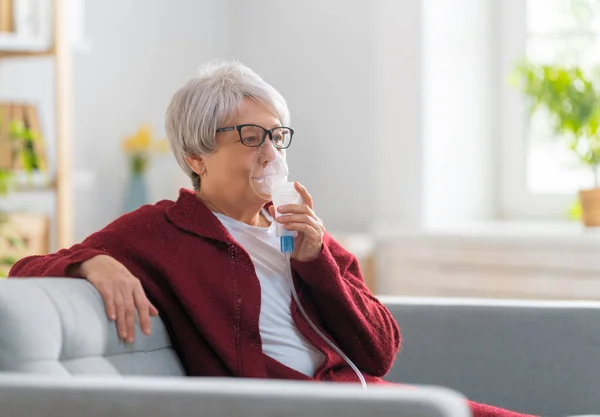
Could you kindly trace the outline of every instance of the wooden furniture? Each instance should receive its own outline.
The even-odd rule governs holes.
[[[434,297],[457,297],[531,299],[571,299],[600,300],[600,231],[586,229],[577,223],[553,224],[523,224],[497,223],[488,225],[457,227],[440,230],[381,230],[377,235],[377,281],[379,294]]]
[[[48,246],[50,226],[48,216],[39,214],[27,213],[13,213],[7,216],[3,216],[0,226],[0,277],[5,277],[16,260],[20,259],[26,256],[46,254],[50,251]]]
[[[53,180],[50,185],[55,196],[55,219],[56,241],[52,246],[59,248],[71,246],[73,233],[72,226],[73,218],[72,197],[71,116],[73,114],[72,103],[71,68],[70,45],[67,32],[68,23],[67,18],[67,9],[69,0],[52,0],[52,23],[51,27],[52,39],[50,47],[44,50],[12,50],[3,49],[0,43],[0,66],[5,60],[24,59],[35,59],[41,57],[51,57],[54,62],[55,119],[56,161],[56,171]]]
[[[343,247],[357,257],[365,283],[372,293],[377,293],[378,288],[376,280],[377,272],[376,267],[375,246],[375,242],[373,238],[367,234],[353,233],[339,233],[334,231],[330,233]]]

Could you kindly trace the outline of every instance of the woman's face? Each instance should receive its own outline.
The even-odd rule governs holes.
[[[217,133],[216,138],[218,147],[216,151],[204,157],[204,166],[206,173],[201,179],[201,189],[205,187],[207,191],[213,194],[217,192],[231,199],[241,199],[254,202],[258,200],[264,203],[265,197],[259,197],[250,185],[251,172],[255,162],[263,167],[278,158],[277,152],[285,152],[274,148],[270,142],[268,136],[260,148],[246,146],[242,144],[237,130],[232,130]],[[280,121],[261,104],[251,99],[245,99],[237,114],[222,127],[235,126],[243,124],[253,124],[269,129],[281,126]]]

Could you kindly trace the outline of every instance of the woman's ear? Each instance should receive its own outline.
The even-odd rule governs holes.
[[[201,177],[205,175],[206,173],[206,167],[204,159],[202,156],[196,157],[192,157],[186,156],[184,158],[186,162],[192,171],[193,171]]]

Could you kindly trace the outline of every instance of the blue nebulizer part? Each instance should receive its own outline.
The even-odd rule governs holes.
[[[280,236],[280,249],[282,253],[293,253],[294,251],[294,237],[290,235]]]

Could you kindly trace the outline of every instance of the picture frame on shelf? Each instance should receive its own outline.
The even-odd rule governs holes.
[[[12,20],[8,19],[10,31],[0,31],[0,51],[8,52],[17,51],[27,51],[36,52],[50,50],[52,43],[52,0],[0,0],[0,8],[3,10],[8,10],[12,11]]]

